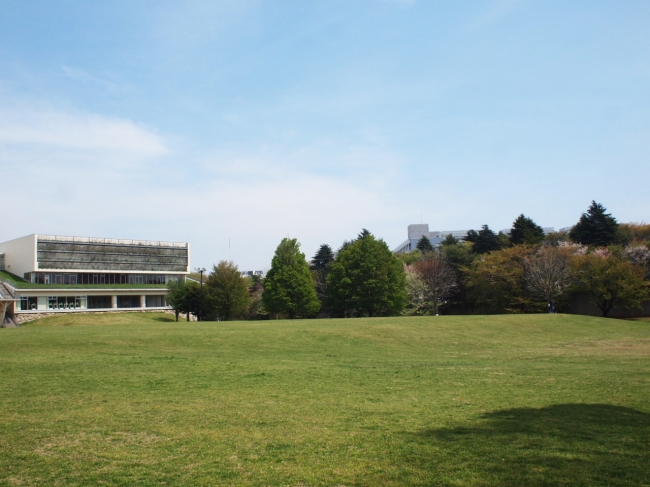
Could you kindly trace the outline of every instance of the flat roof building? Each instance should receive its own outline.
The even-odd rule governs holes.
[[[16,313],[45,312],[103,311],[129,308],[133,309],[168,308],[165,299],[167,282],[184,280],[190,269],[190,251],[188,243],[61,236],[34,234],[0,244],[0,278],[18,301],[12,311]]]
[[[434,247],[438,246],[449,234],[461,241],[467,234],[469,230],[437,231],[429,231],[429,224],[412,224],[408,226],[407,232],[408,236],[407,240],[398,246],[393,252],[398,253],[407,253],[415,250],[420,239],[424,236],[426,236]],[[546,234],[554,231],[553,227],[544,227],[543,229]],[[509,235],[510,229],[500,231]]]

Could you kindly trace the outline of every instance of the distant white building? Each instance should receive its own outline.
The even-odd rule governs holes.
[[[258,270],[254,271],[241,271],[241,275],[244,279],[246,277],[259,276],[263,278],[265,276],[265,272],[262,270]]]
[[[412,224],[408,226],[408,239],[398,246],[393,252],[398,253],[405,253],[413,251],[417,248],[417,244],[422,237],[426,236],[434,247],[438,246],[449,234],[461,241],[467,234],[469,230],[435,231],[429,231],[429,224]],[[549,233],[554,231],[554,227],[543,227],[545,234]],[[509,235],[510,229],[500,231],[508,235]]]

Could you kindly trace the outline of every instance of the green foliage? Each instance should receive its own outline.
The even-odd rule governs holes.
[[[650,298],[648,282],[644,280],[645,270],[640,266],[636,266],[620,257],[603,250],[576,257],[573,262],[574,273],[577,279],[577,290],[587,293],[602,312],[605,318],[609,312],[614,306],[629,309],[640,308],[643,302]]]
[[[232,262],[222,261],[213,267],[213,269],[206,282],[208,316],[219,319],[223,321],[228,321],[246,312],[250,301],[247,280],[242,277],[238,267]]]
[[[331,247],[326,244],[322,244],[319,249],[312,259],[311,269],[320,272],[326,272],[330,264],[334,261],[335,257],[334,253]]]
[[[441,241],[440,245],[443,246],[457,245],[459,242],[459,240],[451,234],[449,234],[445,236],[445,238]]]
[[[434,250],[434,248],[429,239],[429,238],[424,235],[423,235],[418,242],[416,246],[417,250],[418,250],[424,254],[428,252],[430,252]]]
[[[466,236],[466,240],[474,243],[472,251],[478,254],[483,254],[497,250],[501,248],[499,237],[490,229],[488,225],[483,225],[481,230],[471,235],[472,240],[469,240]],[[470,233],[468,231],[468,237],[470,237]]]
[[[474,261],[470,268],[465,271],[468,300],[475,313],[484,314],[509,313],[528,313],[544,311],[547,303],[534,299],[523,289],[524,260],[531,257],[534,251],[532,247],[521,245],[506,249],[491,252]]]
[[[320,310],[320,303],[314,287],[311,273],[304,254],[300,251],[300,245],[296,239],[285,238],[278,246],[272,261],[272,265],[264,281],[263,305],[269,313],[278,314],[286,314],[289,318],[302,317],[312,317]]]
[[[416,249],[416,250],[406,253],[396,253],[395,255],[397,259],[401,262],[406,265],[411,265],[416,262],[422,259],[423,255],[421,251]]]
[[[527,244],[528,245],[535,245],[542,242],[545,236],[544,231],[541,226],[537,225],[533,220],[521,214],[516,219],[510,232],[510,240],[513,245]]]
[[[175,312],[177,322],[179,313],[183,313],[187,315],[188,322],[190,313],[198,317],[203,309],[204,301],[199,283],[183,281],[172,281],[168,282],[168,292],[166,298],[168,304]]]
[[[406,280],[403,265],[392,253],[383,240],[378,240],[370,233],[362,234],[358,239],[339,252],[329,274],[327,284],[327,302],[330,309],[342,316],[385,316],[398,314],[407,303]]]
[[[592,201],[587,213],[583,213],[578,223],[570,230],[570,237],[574,242],[597,247],[605,247],[617,241],[619,226],[615,218],[612,217],[601,204]]]

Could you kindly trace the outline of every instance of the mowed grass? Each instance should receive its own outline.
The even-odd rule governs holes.
[[[399,486],[529,485],[650,486],[650,323],[561,315],[531,315],[397,318],[214,323],[176,323],[164,314],[66,315],[38,321],[17,329],[0,329],[0,485],[76,485]]]

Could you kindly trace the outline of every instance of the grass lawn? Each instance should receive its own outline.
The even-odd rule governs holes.
[[[650,485],[650,322],[561,315],[529,315],[207,323],[172,322],[172,317],[160,314],[54,316],[14,329],[0,329],[0,485],[130,485],[401,486],[528,485],[635,486]]]

